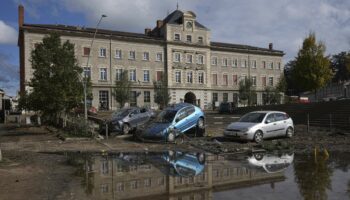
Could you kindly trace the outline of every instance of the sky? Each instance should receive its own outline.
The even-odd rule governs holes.
[[[108,29],[132,32],[143,33],[146,27],[154,27],[157,19],[163,19],[169,13],[175,10],[178,2],[180,10],[186,11],[190,10],[197,14],[197,20],[211,30],[211,41],[250,45],[267,48],[271,41],[274,45],[274,49],[285,51],[284,63],[294,58],[302,44],[303,39],[311,32],[315,32],[317,39],[323,41],[327,48],[327,55],[335,54],[344,51],[350,51],[350,0],[214,0],[102,0],[1,0],[0,5],[0,88],[4,89],[7,94],[13,96],[19,89],[19,57],[17,44],[18,34],[18,4],[24,5],[25,11],[25,23],[80,25],[78,26],[95,27],[102,13],[109,17],[103,19],[99,27]]]

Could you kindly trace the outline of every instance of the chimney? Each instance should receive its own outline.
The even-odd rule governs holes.
[[[161,28],[163,25],[163,21],[161,20],[157,20],[157,25],[156,23],[157,27],[157,28]]]
[[[269,43],[269,50],[273,50],[273,43]]]
[[[149,28],[145,28],[144,32],[145,30],[144,34],[146,35],[150,35],[151,31],[151,29]]]
[[[24,22],[24,9],[23,5],[20,4],[18,7],[18,26],[21,27],[23,26]]]

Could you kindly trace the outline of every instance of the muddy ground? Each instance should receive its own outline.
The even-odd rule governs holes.
[[[72,177],[73,172],[71,167],[65,165],[65,157],[61,155],[52,153],[58,152],[77,151],[88,151],[95,152],[108,151],[115,152],[148,151],[162,151],[170,149],[180,149],[184,151],[201,151],[213,153],[242,153],[259,150],[262,147],[268,150],[285,149],[293,150],[297,153],[312,153],[315,148],[322,149],[327,149],[331,157],[333,152],[350,152],[350,134],[345,131],[337,131],[329,132],[322,130],[314,129],[307,134],[305,127],[301,126],[297,126],[295,136],[290,139],[283,138],[265,141],[264,143],[259,145],[249,142],[235,142],[229,141],[223,138],[221,129],[216,127],[206,129],[212,137],[204,138],[196,138],[193,136],[187,137],[183,144],[173,144],[145,143],[132,140],[132,136],[119,136],[111,137],[107,140],[85,139],[79,138],[63,141],[57,137],[57,133],[50,131],[45,127],[18,127],[15,125],[0,125],[0,148],[2,152],[3,159],[0,163],[0,199],[75,199],[74,187],[78,187],[80,182]]]

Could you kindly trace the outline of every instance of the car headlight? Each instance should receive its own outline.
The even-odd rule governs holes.
[[[249,130],[249,128],[245,128],[240,131],[244,132],[248,132]]]

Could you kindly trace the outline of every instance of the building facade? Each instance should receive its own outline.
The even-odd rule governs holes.
[[[19,5],[19,37],[18,44],[20,48],[20,71],[21,91],[28,90],[27,85],[33,73],[30,61],[30,54],[36,43],[40,43],[45,35],[51,32],[60,33],[62,42],[68,40],[75,45],[75,54],[78,62],[84,70],[84,75],[92,78],[93,94],[92,105],[98,108],[114,109],[119,106],[113,97],[112,92],[115,81],[119,79],[123,70],[127,70],[129,79],[133,82],[131,96],[130,105],[157,107],[154,98],[153,82],[160,80],[163,76],[167,76],[168,87],[171,97],[170,103],[187,102],[196,104],[203,109],[211,109],[215,102],[233,102],[238,104],[238,97],[239,81],[248,77],[252,78],[254,86],[257,92],[257,104],[262,104],[262,92],[266,86],[275,86],[278,82],[283,69],[282,64],[283,51],[274,50],[271,42],[268,48],[261,48],[249,46],[216,42],[211,41],[211,30],[207,28],[196,20],[196,15],[190,11],[184,12],[177,9],[162,20],[157,20],[155,28],[151,29],[146,28],[144,34],[98,29],[92,48],[90,44],[96,29],[90,28],[60,25],[24,24],[24,8]],[[89,64],[86,63],[90,54]]]

